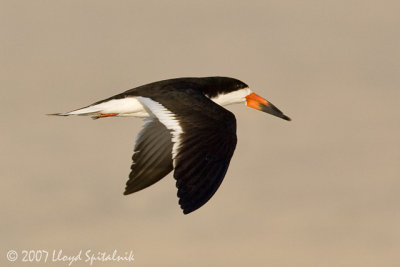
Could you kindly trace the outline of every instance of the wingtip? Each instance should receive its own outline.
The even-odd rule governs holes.
[[[186,215],[193,212],[194,211],[200,208],[203,205],[201,205],[197,207],[198,206],[188,205],[184,205],[181,203],[179,203],[181,208],[184,215]]]
[[[187,209],[182,209],[184,215],[186,215],[192,212],[193,211],[195,210]]]

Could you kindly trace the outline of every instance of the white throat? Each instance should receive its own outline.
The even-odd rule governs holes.
[[[237,103],[241,103],[246,101],[246,96],[248,96],[252,91],[248,88],[244,88],[242,89],[225,94],[220,94],[217,96],[213,98],[210,99],[221,106],[224,106]]]

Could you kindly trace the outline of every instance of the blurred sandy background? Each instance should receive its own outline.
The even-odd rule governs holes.
[[[4,258],[9,249],[63,249],[66,254],[76,254],[80,249],[98,251],[134,251],[135,266],[400,266],[400,9],[399,1],[71,1],[2,1],[0,8],[1,167],[0,208],[0,266],[14,266]],[[129,172],[134,140],[142,125],[141,119],[127,118],[92,120],[85,117],[51,118],[43,114],[71,110],[149,82],[173,77],[221,75],[236,77],[248,83],[253,90],[271,101],[294,120],[287,122],[241,105],[229,107],[237,116],[239,142],[229,170],[221,187],[208,204],[192,214],[184,216],[178,206],[174,181],[171,175],[150,188],[130,196],[122,195]],[[103,266],[128,266],[123,263],[108,263]],[[72,266],[90,266],[81,262]]]

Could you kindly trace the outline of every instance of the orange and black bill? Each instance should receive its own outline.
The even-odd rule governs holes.
[[[285,115],[276,107],[271,103],[265,99],[258,95],[254,93],[252,93],[247,96],[246,95],[247,106],[256,109],[270,114],[276,116],[285,120],[290,121],[291,119]]]

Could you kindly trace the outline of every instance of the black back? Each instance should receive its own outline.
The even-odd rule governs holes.
[[[209,77],[195,78],[191,77],[183,78],[177,78],[159,81],[147,84],[131,89],[119,94],[92,104],[94,105],[114,99],[119,99],[131,96],[140,96],[153,98],[158,95],[168,94],[172,91],[178,91],[195,90],[210,98],[216,97],[221,94],[225,94],[234,91],[249,87],[245,83],[235,78],[214,76],[216,77]]]

